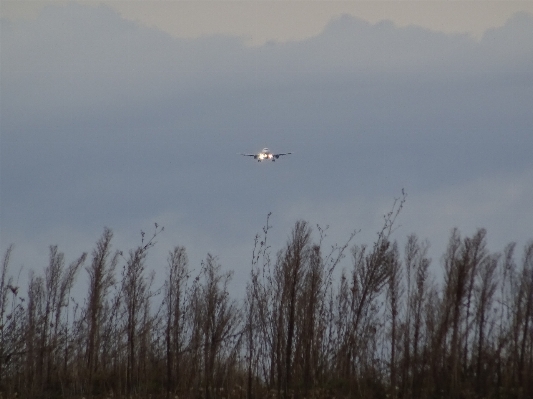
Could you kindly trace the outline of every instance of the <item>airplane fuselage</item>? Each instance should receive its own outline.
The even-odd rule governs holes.
[[[254,159],[256,159],[260,162],[266,160],[268,160],[275,161],[276,157],[267,149],[269,148],[264,148],[261,152],[254,157]]]

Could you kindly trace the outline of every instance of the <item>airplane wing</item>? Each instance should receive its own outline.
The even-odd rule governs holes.
[[[254,157],[255,160],[257,158],[257,154],[245,154],[241,153],[240,155],[245,156]]]
[[[287,153],[273,154],[274,158],[278,159],[279,157],[285,155],[289,155],[293,153],[291,152],[289,152]]]

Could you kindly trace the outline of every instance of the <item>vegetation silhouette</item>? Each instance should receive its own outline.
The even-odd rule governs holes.
[[[372,245],[354,245],[355,231],[343,245],[325,246],[327,228],[312,229],[307,221],[297,220],[284,246],[275,253],[269,243],[269,214],[262,232],[255,237],[246,295],[240,300],[229,295],[232,272],[224,271],[214,256],[208,254],[196,275],[191,271],[185,247],[177,246],[170,251],[163,288],[153,289],[154,274],[147,271],[146,258],[163,229],[156,224],[151,237],[141,233],[141,244],[125,254],[112,248],[113,232],[106,227],[89,257],[85,253],[68,265],[57,246],[51,246],[48,265],[42,274],[30,273],[25,295],[24,288],[15,286],[9,268],[13,245],[6,250],[0,270],[0,390],[2,397],[47,398],[106,398],[110,397],[157,398],[337,398],[533,398],[533,240],[526,245],[521,259],[517,262],[513,242],[500,253],[488,251],[485,230],[480,228],[470,237],[464,237],[454,228],[442,259],[443,279],[438,282],[430,272],[429,243],[409,234],[403,249],[392,238],[397,217],[406,199],[404,193],[396,199]],[[80,303],[70,292],[83,264],[88,278],[87,294]]]

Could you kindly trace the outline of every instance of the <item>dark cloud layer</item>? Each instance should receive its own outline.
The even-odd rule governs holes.
[[[515,178],[527,185],[533,162],[533,16],[518,13],[505,26],[488,31],[479,42],[465,35],[447,35],[415,27],[399,28],[386,21],[373,25],[346,15],[331,22],[320,35],[300,42],[270,43],[257,47],[246,47],[240,39],[223,37],[180,40],[125,20],[106,7],[93,8],[74,4],[64,7],[47,7],[36,21],[2,22],[1,86],[1,205],[2,247],[16,238],[30,240],[61,226],[80,231],[99,232],[105,224],[118,229],[142,228],[138,224],[167,215],[178,227],[219,250],[225,246],[249,244],[270,210],[281,217],[278,223],[286,227],[299,216],[323,221],[324,210],[353,205],[354,213],[327,223],[346,223],[363,212],[380,213],[378,207],[405,188],[411,196],[425,197],[493,176]],[[271,165],[259,165],[236,154],[258,150],[264,146],[280,151],[291,150],[296,154]],[[533,204],[516,212],[533,212]],[[412,221],[406,224],[416,228],[424,223]],[[369,230],[378,228],[367,219]],[[310,215],[299,215],[310,208]]]

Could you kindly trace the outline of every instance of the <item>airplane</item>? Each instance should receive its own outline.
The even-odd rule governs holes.
[[[285,155],[289,155],[292,154],[291,152],[275,154],[271,153],[271,152],[268,148],[264,148],[257,154],[240,154],[240,155],[253,157],[259,162],[260,162],[264,160],[270,160],[273,162],[281,156]]]

